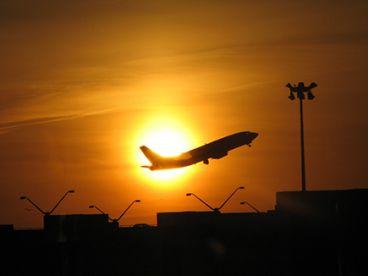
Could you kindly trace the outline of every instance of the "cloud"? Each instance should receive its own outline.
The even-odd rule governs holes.
[[[36,118],[32,119],[15,121],[0,123],[0,134],[17,128],[30,126],[37,125],[66,120],[72,119],[78,117],[77,115],[70,115],[68,116],[52,116],[48,117]]]
[[[41,125],[46,124],[63,121],[76,119],[84,117],[103,114],[110,113],[116,111],[116,109],[104,109],[106,110],[102,110],[88,113],[56,116],[50,116],[34,118],[33,119],[21,120],[12,121],[0,123],[0,135],[19,128],[27,127],[37,125]]]

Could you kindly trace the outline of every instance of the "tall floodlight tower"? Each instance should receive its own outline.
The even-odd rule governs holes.
[[[296,85],[292,85],[289,83],[285,86],[289,88],[290,92],[288,99],[293,100],[297,98],[299,99],[300,115],[300,122],[301,144],[301,177],[302,191],[306,191],[306,176],[305,163],[304,140],[304,134],[303,111],[303,100],[305,100],[305,93],[306,95],[308,100],[313,100],[315,97],[311,91],[314,88],[318,85],[314,82],[312,82],[309,86],[305,86],[303,82],[299,82],[297,86]],[[295,96],[294,94],[296,94],[296,98]]]

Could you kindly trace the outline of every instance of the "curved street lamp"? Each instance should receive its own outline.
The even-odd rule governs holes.
[[[26,200],[32,204],[38,211],[44,215],[46,215],[47,212],[43,211],[39,206],[26,196],[22,196],[21,195],[20,200]]]
[[[220,213],[220,211],[226,204],[234,195],[238,190],[244,189],[244,187],[243,186],[239,186],[230,194],[228,198],[226,198],[224,202],[220,205],[220,207],[215,208],[210,205],[202,199],[195,194],[193,193],[187,193],[186,196],[194,196],[196,198],[205,205],[211,210],[217,213]]]
[[[122,213],[118,218],[112,218],[98,207],[95,205],[90,205],[89,208],[94,208],[100,212],[102,214],[104,214],[108,216],[108,220],[109,219],[114,222],[119,222],[120,220],[126,213],[131,207],[132,205],[136,203],[140,203],[142,201],[138,199],[137,199],[133,201],[132,201],[129,205]]]
[[[140,203],[142,201],[138,199],[139,200],[135,200],[131,202],[131,203],[122,213],[116,220],[118,223],[119,221],[131,207],[132,205],[136,203]]]
[[[247,205],[256,212],[259,213],[261,213],[256,207],[247,201],[243,201],[239,203],[242,205]]]
[[[61,198],[56,204],[50,211],[45,211],[40,208],[37,204],[32,201],[29,197],[25,196],[21,196],[20,199],[21,200],[26,200],[32,204],[38,211],[44,215],[51,215],[60,204],[65,198],[69,193],[73,193],[76,191],[72,190],[68,190]]]
[[[194,196],[196,198],[205,205],[211,210],[214,211],[219,211],[215,209],[217,208],[214,208],[210,205],[195,194],[193,193],[187,193],[186,196]]]

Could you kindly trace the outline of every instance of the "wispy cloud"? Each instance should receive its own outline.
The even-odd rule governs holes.
[[[76,119],[89,116],[104,114],[116,111],[116,109],[110,109],[106,110],[102,110],[94,112],[79,114],[66,115],[41,117],[24,120],[19,120],[0,123],[0,135],[1,135],[10,131],[25,127],[29,127],[30,126],[47,124],[57,122]]]
[[[25,120],[14,121],[2,123],[0,123],[0,134],[17,128],[30,126],[37,125],[66,120],[72,119],[78,117],[77,115],[71,115],[67,116],[54,116],[38,118],[31,119]]]

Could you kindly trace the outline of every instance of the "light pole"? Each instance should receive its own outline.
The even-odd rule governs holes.
[[[61,198],[51,210],[52,211],[44,211],[35,203],[28,197],[26,196],[22,196],[21,195],[20,200],[26,200],[30,202],[38,211],[44,215],[51,215],[60,204],[65,198],[69,193],[73,193],[76,191],[72,190],[68,190]]]
[[[140,203],[142,201],[140,200],[135,200],[130,203],[130,204],[122,213],[116,220],[118,222],[125,214],[131,207],[132,205],[136,203]]]
[[[191,193],[187,193],[186,196],[194,196],[196,198],[210,209],[213,211],[217,211],[218,212],[219,210],[218,209],[216,210],[216,208],[214,208],[211,206],[206,202],[196,195],[197,194]]]
[[[296,100],[294,99],[297,97],[299,100],[300,114],[300,124],[301,146],[301,177],[302,191],[306,191],[306,176],[305,163],[304,140],[304,134],[303,111],[303,100],[305,100],[305,92],[307,95],[307,99],[312,101],[315,97],[311,90],[317,86],[316,82],[312,82],[309,86],[305,86],[303,82],[299,82],[297,86],[296,85],[292,85],[289,83],[285,86],[289,88],[290,92],[288,99],[292,100]],[[294,93],[297,94],[295,98]]]
[[[21,195],[20,200],[26,200],[30,202],[38,211],[44,215],[46,215],[47,212],[43,211],[39,206],[26,196],[22,196]]]
[[[53,212],[65,198],[68,194],[76,192],[73,190],[68,190],[61,198],[56,204],[53,208],[48,214],[51,215]]]
[[[142,201],[138,199],[133,201],[129,204],[129,205],[122,213],[118,218],[111,218],[109,215],[108,217],[111,221],[115,222],[119,222],[119,221],[131,207],[133,204],[141,202]],[[100,212],[101,213],[107,215],[107,214],[95,205],[90,205],[89,208],[94,208]]]
[[[221,207],[215,208],[213,207],[206,202],[202,199],[193,193],[187,193],[186,196],[194,196],[196,198],[210,209],[215,212],[218,213],[220,213],[220,211],[225,205],[233,196],[238,190],[244,189],[244,187],[242,186],[238,187],[237,187],[230,195],[220,206]]]
[[[260,213],[260,211],[253,205],[247,201],[243,201],[239,203],[242,205],[247,205],[255,211],[255,212]]]

